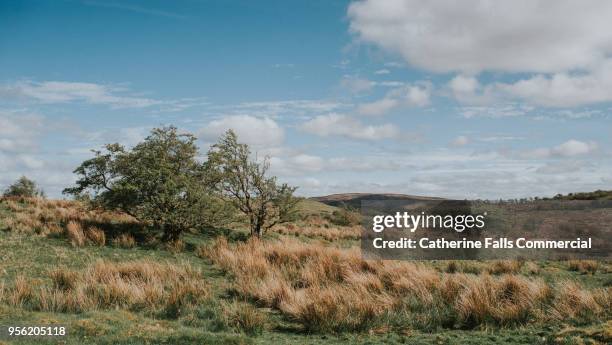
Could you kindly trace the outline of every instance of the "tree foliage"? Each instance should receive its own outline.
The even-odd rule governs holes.
[[[5,190],[3,194],[6,197],[44,197],[44,191],[38,187],[35,181],[31,180],[24,176],[22,176]]]
[[[94,151],[95,157],[85,161],[73,172],[79,176],[75,187],[65,189],[64,193],[79,197],[86,197],[95,205],[111,210],[119,210],[131,215],[137,219],[163,231],[163,240],[174,241],[186,230],[218,225],[232,219],[232,212],[223,201],[214,193],[213,182],[207,177],[205,164],[198,161],[198,148],[195,143],[196,138],[189,134],[180,134],[175,127],[154,128],[148,137],[130,150],[119,144],[107,144],[104,151]]]
[[[208,164],[211,176],[216,182],[217,189],[227,198],[232,201],[233,205],[247,218],[250,226],[251,235],[261,237],[264,232],[275,225],[294,220],[296,215],[296,206],[298,199],[292,195],[297,188],[282,184],[278,184],[275,177],[268,177],[269,161],[267,157],[261,163],[251,159],[251,153],[247,144],[239,143],[235,133],[230,130],[208,151]]]

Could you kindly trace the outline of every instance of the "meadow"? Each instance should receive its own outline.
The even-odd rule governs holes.
[[[250,239],[246,228],[238,225],[228,229],[209,229],[185,234],[181,241],[169,245],[162,242],[129,215],[88,209],[78,201],[48,200],[40,198],[3,198],[0,203],[0,325],[67,325],[69,335],[58,342],[65,344],[341,344],[606,344],[612,342],[612,267],[610,263],[585,260],[540,262],[514,260],[490,261],[366,261],[361,258],[359,250],[360,227],[351,216],[334,207],[310,200],[300,202],[300,220],[274,227],[261,239]],[[14,339],[15,344],[56,344],[58,339]]]

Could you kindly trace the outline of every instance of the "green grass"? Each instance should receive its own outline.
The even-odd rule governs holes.
[[[330,214],[334,211],[339,209],[336,207],[332,206],[310,199],[304,199],[299,202],[297,206],[298,210],[301,215],[318,215],[324,213]]]
[[[68,326],[69,336],[61,340],[63,344],[283,344],[289,345],[310,344],[477,344],[547,344],[604,343],[611,338],[612,326],[611,322],[571,328],[562,325],[550,326],[534,326],[504,329],[452,330],[445,329],[430,333],[410,330],[402,334],[377,330],[362,333],[312,334],[305,333],[300,325],[284,318],[276,311],[259,307],[257,312],[265,315],[267,322],[265,329],[252,334],[223,322],[219,312],[219,304],[232,302],[233,296],[227,291],[231,280],[207,260],[198,258],[194,252],[194,248],[211,240],[214,236],[203,234],[188,234],[184,239],[187,243],[186,250],[180,253],[172,253],[162,249],[122,249],[109,246],[73,248],[65,238],[49,238],[3,231],[2,220],[10,214],[0,202],[0,282],[8,284],[19,274],[49,282],[48,270],[64,267],[79,270],[100,259],[115,261],[125,261],[147,258],[153,260],[173,263],[186,262],[202,270],[213,291],[213,299],[210,305],[202,305],[192,312],[175,319],[124,310],[107,310],[78,313],[55,313],[31,311],[0,304],[0,325],[35,325],[52,324]],[[587,275],[567,270],[562,262],[540,263],[543,279],[573,278],[593,287],[604,286],[611,278],[610,272]],[[316,213],[331,211],[336,208],[311,200],[301,202],[302,211]],[[15,344],[57,344],[57,339],[22,339],[11,342]],[[0,339],[0,344],[10,343],[4,339]]]

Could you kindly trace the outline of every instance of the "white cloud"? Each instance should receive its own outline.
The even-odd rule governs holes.
[[[391,90],[382,99],[372,102],[359,105],[357,109],[358,113],[365,115],[377,116],[382,115],[394,109],[402,107],[423,107],[430,104],[431,88],[431,83],[423,82],[418,84],[405,86]]]
[[[464,106],[459,109],[460,114],[466,118],[481,117],[497,118],[508,117],[523,116],[533,111],[535,108],[532,106],[524,104],[510,103],[500,103],[489,106]]]
[[[211,121],[207,126],[201,129],[199,133],[206,139],[212,141],[216,141],[223,133],[229,129],[234,130],[238,136],[239,141],[243,142],[258,148],[267,148],[281,145],[284,140],[284,129],[277,124],[274,120],[268,117],[256,117],[248,115],[238,115],[236,116],[230,116]]]
[[[608,60],[587,73],[576,74],[568,73],[556,73],[550,76],[542,75],[537,75],[527,79],[523,79],[513,83],[500,83],[496,85],[500,92],[506,92],[509,96],[523,100],[532,104],[549,107],[570,107],[612,101],[612,60]]]
[[[559,145],[552,149],[551,153],[554,155],[565,156],[573,156],[587,154],[597,149],[596,143],[592,142],[583,142],[576,140],[572,139]]]
[[[385,75],[390,73],[391,72],[387,69],[380,69],[373,72],[377,75]]]
[[[397,137],[399,133],[399,129],[395,126],[391,124],[375,125],[366,125],[356,119],[344,115],[332,113],[332,114],[318,116],[311,120],[304,123],[301,127],[305,132],[325,137],[338,135],[353,139],[368,140],[377,140]]]
[[[522,159],[537,159],[558,158],[575,157],[590,154],[597,150],[598,146],[594,141],[585,142],[573,139],[571,139],[557,146],[546,148],[547,147],[517,152],[510,151],[502,152],[503,155],[510,157],[514,157]]]
[[[612,52],[612,3],[604,0],[589,1],[588,6],[581,2],[569,0],[542,0],[492,1],[472,0],[448,2],[417,0],[366,0],[352,3],[348,9],[351,31],[362,41],[373,43],[387,50],[401,54],[412,65],[436,72],[458,71],[472,73],[488,70],[515,72],[534,72],[551,73],[583,68],[597,63]]]
[[[81,102],[92,104],[104,104],[116,108],[143,108],[163,104],[164,102],[148,98],[139,97],[126,94],[127,89],[120,87],[91,83],[52,81],[39,82],[29,81],[20,81],[10,85],[0,86],[0,96],[8,98],[33,100],[42,103],[58,103]]]

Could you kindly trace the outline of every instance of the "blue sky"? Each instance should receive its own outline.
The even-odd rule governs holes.
[[[197,135],[203,151],[230,127],[261,156],[269,155],[273,172],[283,180],[298,186],[300,195],[318,195],[341,192],[389,192],[461,198],[501,198],[538,196],[612,188],[612,126],[610,115],[612,104],[612,4],[598,0],[586,9],[571,1],[521,1],[491,4],[485,1],[434,2],[412,0],[348,1],[83,1],[2,1],[0,10],[0,188],[24,174],[37,180],[51,197],[59,197],[62,189],[74,181],[72,170],[102,144],[117,141],[130,146],[143,138],[152,127],[171,124]]]

